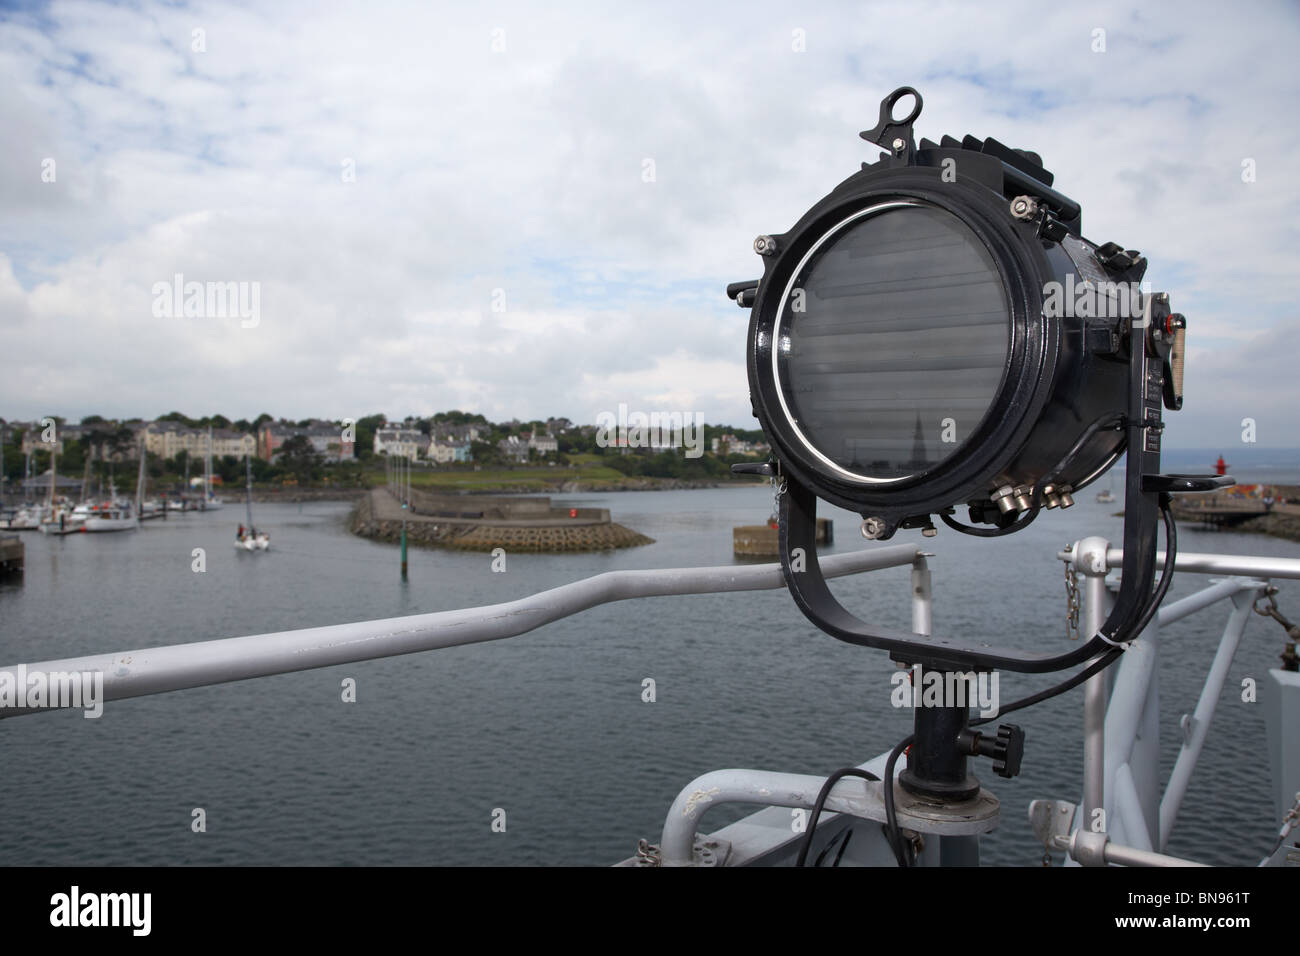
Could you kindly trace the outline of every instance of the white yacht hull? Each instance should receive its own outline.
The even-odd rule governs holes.
[[[95,516],[86,518],[83,524],[84,531],[99,533],[131,530],[138,527],[138,522],[135,517],[125,518],[112,518]]]
[[[41,525],[41,513],[37,511],[20,511],[1,525],[7,530],[15,531],[24,530],[38,530]]]

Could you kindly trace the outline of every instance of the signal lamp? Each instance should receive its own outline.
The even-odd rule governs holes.
[[[1162,408],[1181,408],[1184,316],[1171,312],[1168,295],[1140,290],[1147,260],[1135,250],[1083,238],[1080,205],[1057,190],[1039,154],[971,136],[914,142],[913,124],[923,108],[920,93],[904,86],[881,101],[878,125],[860,136],[886,151],[816,203],[786,232],[759,235],[753,245],[764,266],[761,280],[729,285],[727,293],[752,312],[747,341],[747,368],[754,411],[771,442],[773,459],[755,469],[781,481],[782,560],[791,593],[810,619],[838,638],[894,651],[897,659],[947,667],[1047,671],[1082,661],[1124,636],[1150,601],[1161,494],[1218,486],[1209,478],[1159,475]],[[817,565],[813,538],[817,498],[861,514],[864,537],[884,541],[903,528],[936,534],[935,518],[961,533],[992,537],[1020,530],[1043,511],[1065,506],[1127,452],[1124,584],[1101,635],[1065,655],[1026,655],[981,643],[880,632],[854,617],[831,596]],[[804,558],[792,568],[790,554],[799,547]]]

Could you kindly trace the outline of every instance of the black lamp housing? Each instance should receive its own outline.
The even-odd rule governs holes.
[[[1063,655],[1025,654],[970,640],[949,640],[876,630],[850,614],[831,596],[817,564],[814,538],[817,497],[863,515],[863,536],[882,541],[904,527],[935,534],[933,515],[960,531],[987,536],[1013,533],[1046,509],[1072,504],[1072,497],[1128,452],[1123,582],[1115,607],[1101,633],[1111,641],[1126,634],[1151,599],[1161,496],[1175,490],[1204,490],[1223,481],[1158,475],[1162,406],[1181,407],[1184,318],[1170,312],[1168,295],[1137,290],[1148,263],[1138,252],[1082,238],[1080,205],[1057,191],[1038,154],[970,136],[915,143],[912,126],[923,106],[919,92],[904,86],[882,100],[878,126],[860,135],[888,153],[846,179],[787,231],[754,240],[764,268],[762,280],[729,285],[728,294],[751,311],[746,360],[754,412],[772,443],[773,461],[761,469],[784,482],[781,509],[782,561],[788,586],[800,607],[820,628],[845,641],[892,650],[896,659],[942,667],[1049,671],[1077,664],[1106,648],[1100,636]],[[909,96],[912,109],[898,119],[894,110]]]
[[[891,153],[850,177],[810,209],[788,232],[758,239],[765,272],[754,295],[747,359],[753,405],[785,473],[828,501],[864,516],[872,539],[889,539],[899,527],[932,527],[931,517],[967,505],[971,523],[1006,527],[1032,508],[1031,491],[1043,478],[1045,507],[1056,507],[1107,470],[1126,448],[1120,421],[1127,406],[1127,324],[1142,314],[1136,290],[1148,264],[1138,253],[1082,239],[1080,205],[1052,189],[1053,178],[1037,155],[971,136],[913,145],[911,124],[920,113],[921,98],[905,87],[882,102],[881,126],[862,135]],[[813,430],[820,420],[855,415],[866,418],[833,432],[859,432],[835,449],[820,447]],[[888,114],[908,94],[916,100],[909,116],[896,122]],[[856,391],[876,412],[843,407]],[[964,391],[949,384],[978,373],[980,382]],[[984,310],[984,325],[972,325],[973,308]],[[930,449],[903,459],[909,440],[913,448]],[[873,448],[893,457],[872,463]],[[1106,296],[1104,283],[1122,294]]]

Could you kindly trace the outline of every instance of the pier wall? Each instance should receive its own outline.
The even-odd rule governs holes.
[[[414,545],[486,552],[501,548],[509,552],[576,552],[616,549],[652,543],[652,539],[611,521],[608,509],[579,509],[576,517],[570,516],[570,510],[552,508],[548,499],[489,499],[478,496],[441,496],[412,492],[413,510],[404,514],[400,505],[386,489],[376,489],[358,502],[349,519],[349,529],[360,536],[396,543],[400,540],[404,516],[408,542]]]

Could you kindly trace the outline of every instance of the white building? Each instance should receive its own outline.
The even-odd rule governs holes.
[[[211,445],[209,449],[209,433],[207,429],[190,428],[176,421],[151,422],[143,431],[147,451],[164,459],[174,458],[181,451],[185,451],[191,459],[202,458],[210,452],[216,459],[227,455],[240,458],[257,454],[257,442],[254,435],[227,429],[213,429],[211,433]]]
[[[535,451],[539,456],[550,453],[558,453],[558,440],[548,434],[537,434],[535,433],[528,438],[527,446],[530,451]]]
[[[375,431],[373,445],[373,450],[376,455],[385,455],[405,458],[413,462],[418,461],[422,453],[426,453],[430,448],[430,439],[417,429],[408,429],[387,425]]]

